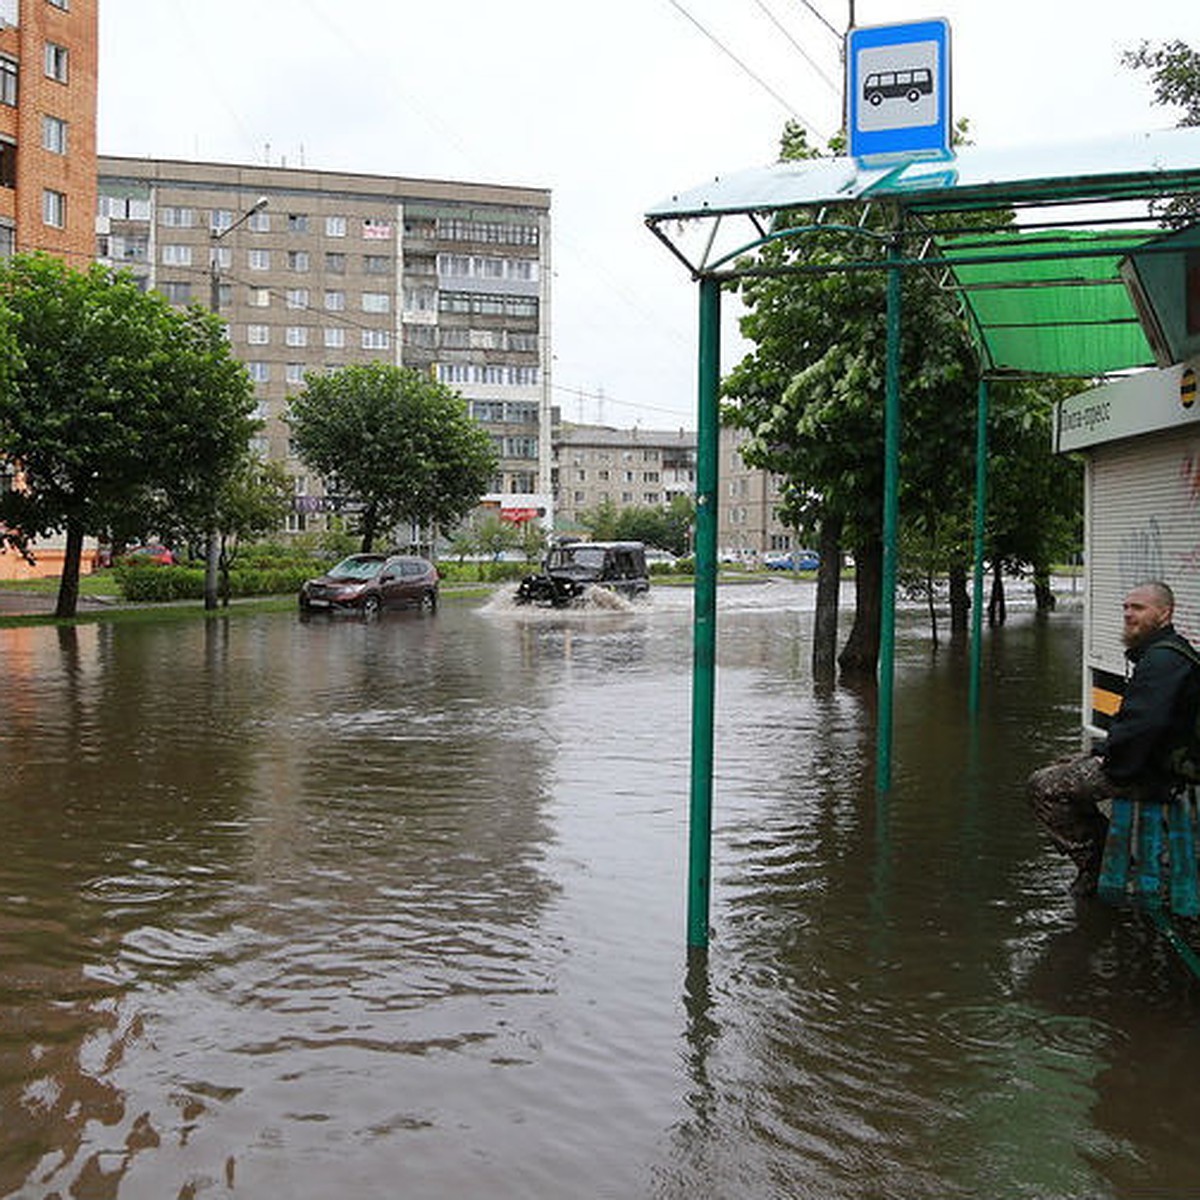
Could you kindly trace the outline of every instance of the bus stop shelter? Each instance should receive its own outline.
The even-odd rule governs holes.
[[[689,272],[699,291],[698,424],[689,833],[688,944],[696,950],[708,946],[714,744],[721,292],[724,286],[753,275],[794,273],[799,287],[807,274],[877,270],[887,274],[887,363],[884,405],[883,591],[875,784],[882,794],[890,788],[899,468],[903,381],[899,376],[902,276],[914,268],[937,273],[948,302],[958,305],[973,334],[979,357],[970,704],[977,711],[980,675],[987,468],[988,383],[996,378],[1043,376],[1086,380],[1167,362],[1179,339],[1171,325],[1189,319],[1187,303],[1176,304],[1160,321],[1138,286],[1137,263],[1162,263],[1182,290],[1200,285],[1194,226],[1169,232],[1156,208],[1172,198],[1200,195],[1200,128],[1140,134],[1075,145],[990,151],[969,146],[949,158],[869,162],[846,158],[790,160],[721,177],[679,193],[649,210],[645,223]],[[806,261],[805,249],[834,234],[862,247],[857,258]],[[784,241],[786,265],[764,262],[763,249]]]

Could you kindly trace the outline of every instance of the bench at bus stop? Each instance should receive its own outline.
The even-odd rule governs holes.
[[[1135,908],[1148,914],[1194,974],[1200,980],[1200,959],[1178,930],[1172,918],[1194,919],[1200,916],[1200,883],[1197,866],[1198,820],[1196,786],[1190,786],[1173,801],[1164,803],[1114,799],[1097,890],[1098,897],[1112,905]]]

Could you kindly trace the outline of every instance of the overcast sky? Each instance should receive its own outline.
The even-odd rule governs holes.
[[[841,122],[840,36],[850,13],[845,0],[438,0],[100,0],[100,152],[528,185],[552,189],[554,399],[568,419],[656,429],[695,425],[696,294],[686,272],[642,225],[645,209],[706,178],[774,160],[784,121],[796,117],[823,143]],[[1120,53],[1141,41],[1180,38],[1200,47],[1200,7],[1195,0],[948,0],[944,3],[855,0],[859,26],[945,16],[951,26],[954,115],[968,117],[981,147],[1072,141],[1173,125],[1177,114],[1152,106],[1148,80],[1120,66]],[[735,342],[722,348],[725,368],[739,351]]]

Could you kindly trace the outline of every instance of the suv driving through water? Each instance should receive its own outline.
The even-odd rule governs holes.
[[[588,588],[598,585],[630,599],[649,592],[649,583],[644,543],[638,542],[593,542],[575,541],[553,546],[544,558],[542,573],[526,576],[520,583],[516,597],[518,603],[562,607],[583,599]]]

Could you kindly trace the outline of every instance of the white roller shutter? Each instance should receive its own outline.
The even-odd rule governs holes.
[[[1098,446],[1089,455],[1086,519],[1088,558],[1087,621],[1084,650],[1085,666],[1119,674],[1125,670],[1121,640],[1121,599],[1134,585],[1153,578],[1167,582],[1176,594],[1175,625],[1189,639],[1200,642],[1200,433],[1190,426]]]

